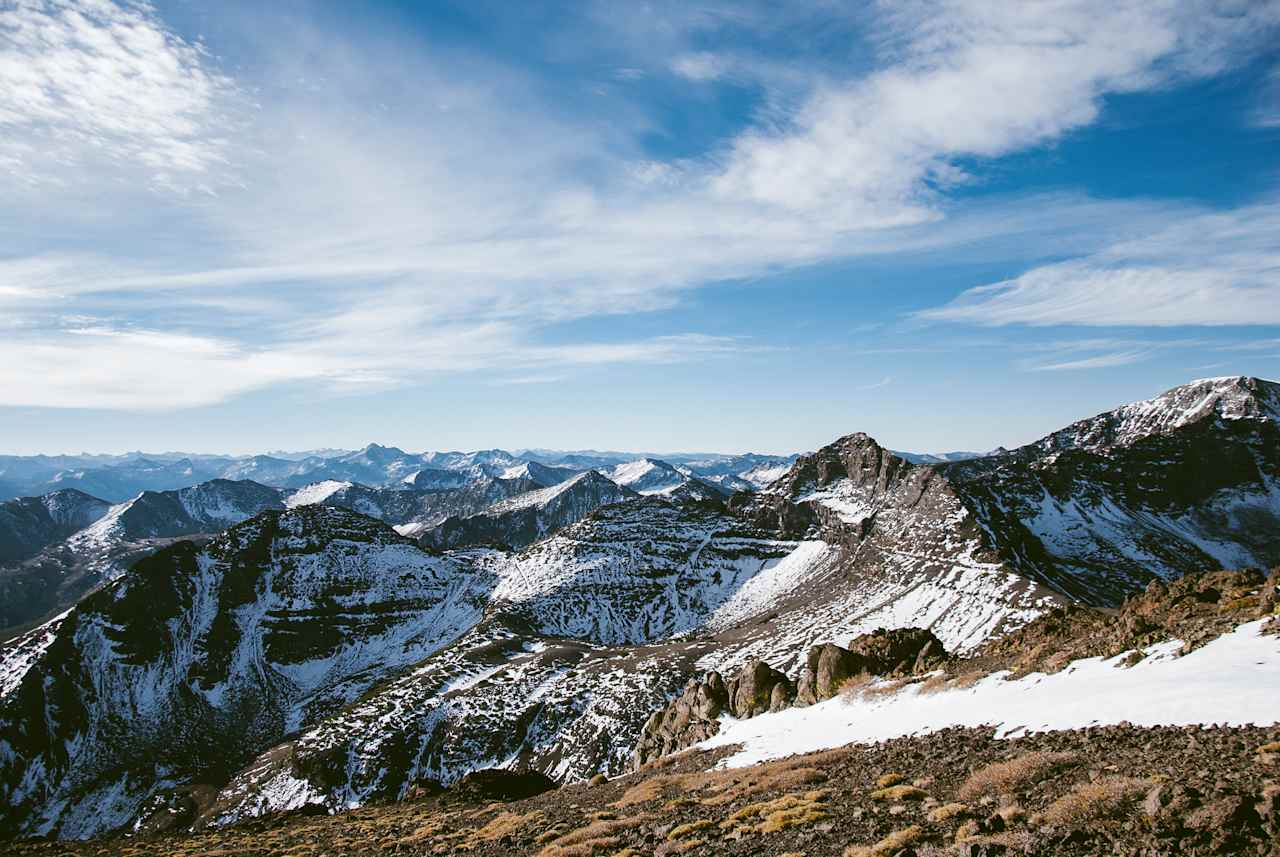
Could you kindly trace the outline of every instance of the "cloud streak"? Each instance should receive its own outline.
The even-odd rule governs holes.
[[[994,326],[1013,325],[1168,326],[1280,325],[1280,241],[1280,202],[1271,201],[1233,211],[1186,216],[1147,237],[1119,242],[1089,256],[1035,268],[1013,279],[971,289],[949,304],[916,314],[919,318]]]

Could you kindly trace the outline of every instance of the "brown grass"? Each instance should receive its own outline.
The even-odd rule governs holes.
[[[843,857],[882,857],[893,854],[920,840],[924,835],[922,828],[917,825],[913,825],[907,828],[892,833],[870,846],[849,845],[843,852]]]
[[[890,679],[881,682],[868,685],[862,690],[861,695],[864,699],[874,699],[885,696],[893,695],[906,686],[908,682],[904,679]]]
[[[470,836],[470,841],[474,843],[495,841],[515,833],[528,826],[539,825],[545,822],[545,815],[540,811],[536,811],[526,814],[519,814],[508,812],[502,812]]]
[[[1040,816],[1040,821],[1053,826],[1076,827],[1119,817],[1126,814],[1151,785],[1150,781],[1116,776],[1080,784],[1046,808]]]
[[[807,757],[794,757],[747,768],[658,775],[630,786],[613,806],[620,809],[661,800],[677,803],[703,792],[712,792],[699,798],[697,802],[707,806],[724,805],[760,792],[793,790],[825,782],[829,775],[813,765],[834,762],[848,757],[847,751],[830,751]]]
[[[719,823],[721,828],[727,830],[751,830],[758,833],[772,833],[821,820],[827,816],[825,802],[829,794],[826,790],[815,790],[801,794],[788,794],[771,800],[748,805],[741,808]]]
[[[956,689],[965,689],[971,687],[986,676],[989,673],[980,670],[963,673],[950,680],[950,685]]]
[[[902,784],[874,790],[868,793],[870,800],[898,802],[908,800],[913,801],[925,799],[929,795],[924,790],[912,785]]]
[[[903,783],[906,779],[905,775],[895,772],[890,772],[882,775],[876,780],[876,784],[877,788],[885,788]]]
[[[932,822],[941,824],[953,820],[962,818],[968,815],[969,809],[967,804],[956,802],[952,802],[937,807],[930,811],[927,818]]]
[[[951,677],[943,673],[936,673],[927,677],[920,684],[918,692],[921,695],[931,695],[942,691],[948,689],[951,683]]]
[[[847,701],[854,701],[861,698],[864,689],[874,681],[875,677],[869,673],[861,673],[848,678],[840,684],[837,692],[840,697]]]
[[[598,848],[615,846],[621,842],[617,834],[639,826],[652,817],[646,813],[642,813],[625,819],[596,820],[581,828],[566,833],[550,842],[538,853],[539,857],[584,857],[591,854]]]
[[[715,822],[707,819],[699,819],[675,827],[669,832],[666,838],[669,840],[675,840],[689,838],[695,833],[715,827]]]
[[[1256,752],[1260,754],[1280,753],[1280,741],[1272,742],[1259,746]]]
[[[989,795],[1009,793],[1058,769],[1072,763],[1076,757],[1068,753],[1034,752],[1023,755],[1011,760],[992,764],[971,774],[958,790],[958,796],[963,800],[974,800]]]
[[[668,790],[675,790],[679,778],[667,775],[663,775],[644,780],[628,788],[620,798],[612,806],[619,808],[624,808],[657,800],[665,797]]]

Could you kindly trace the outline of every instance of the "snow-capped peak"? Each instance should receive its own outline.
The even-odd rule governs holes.
[[[557,484],[545,488],[526,492],[496,503],[486,513],[494,515],[521,509],[545,505],[558,496],[585,482],[604,481],[604,477],[594,471],[585,471]]]
[[[689,477],[667,462],[649,458],[641,458],[633,461],[626,462],[598,471],[616,484],[629,488],[643,495],[666,494],[687,482]]]
[[[1269,420],[1280,423],[1280,383],[1247,376],[1226,376],[1196,380],[1171,389],[1154,398],[1129,404],[1072,425],[1050,436],[1054,447],[1079,447],[1096,449],[1111,446],[1128,446],[1146,437],[1167,434],[1206,419],[1229,420]]]

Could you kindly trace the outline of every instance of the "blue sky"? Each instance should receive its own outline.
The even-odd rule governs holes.
[[[1061,0],[1042,3],[564,3],[123,3],[116,0],[0,0],[0,450],[16,453],[177,449],[232,452],[388,443],[411,449],[525,447],[786,452],[807,449],[859,429],[896,448],[939,451],[1021,444],[1077,418],[1203,375],[1280,375],[1280,2]]]

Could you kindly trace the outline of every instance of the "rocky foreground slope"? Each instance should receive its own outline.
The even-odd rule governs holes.
[[[971,655],[989,642],[1080,601],[1113,604],[1151,579],[1218,567],[1220,557],[1272,565],[1276,543],[1241,523],[1274,524],[1276,385],[1249,379],[1217,379],[1098,417],[1030,447],[971,461],[914,464],[855,434],[800,459],[764,493],[719,498],[687,492],[614,502],[518,550],[495,547],[425,548],[355,510],[308,507],[265,511],[204,546],[183,541],[160,551],[52,622],[0,647],[0,824],[7,835],[80,837],[113,831],[179,808],[199,828],[237,823],[283,811],[334,811],[407,797],[491,767],[536,772],[567,783],[623,773],[647,741],[650,755],[688,744],[688,736],[651,735],[651,715],[712,671],[720,676],[731,713],[789,710],[812,697],[815,708],[859,658],[887,657],[915,676],[943,656]],[[858,649],[865,634],[918,627],[909,667],[892,643],[887,653]],[[1049,497],[1072,523],[1050,530],[1030,508],[1046,509]],[[1128,467],[1157,479],[1158,493],[1129,484]],[[1215,459],[1221,471],[1202,485],[1201,474]],[[542,490],[558,498],[573,488],[562,483]],[[1179,553],[1155,546],[1183,537]]]

